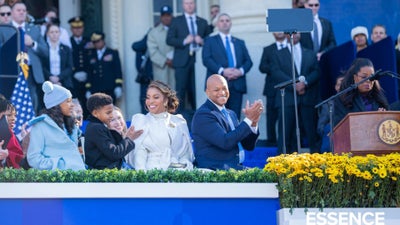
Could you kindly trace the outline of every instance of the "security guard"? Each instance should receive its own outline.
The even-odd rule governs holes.
[[[86,90],[85,85],[87,81],[88,62],[88,58],[89,52],[93,50],[93,45],[91,41],[87,38],[83,37],[84,29],[84,22],[81,17],[77,16],[72,18],[68,21],[72,34],[70,41],[72,46],[73,66],[73,83],[75,89],[71,90],[74,97],[78,98],[81,105],[86,105],[86,96],[85,98]],[[83,107],[84,117],[85,119],[88,114],[86,107]]]
[[[89,68],[88,79],[86,85],[88,92],[86,93],[86,97],[89,97],[91,93],[102,92],[107,94],[113,97],[114,102],[122,96],[122,72],[120,60],[118,51],[110,48],[106,47],[104,40],[105,36],[103,32],[94,32],[91,36],[91,40],[95,48],[89,56]]]

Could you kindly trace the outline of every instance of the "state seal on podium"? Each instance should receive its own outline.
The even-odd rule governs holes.
[[[389,119],[384,121],[379,125],[378,130],[378,135],[380,139],[380,140],[389,145],[395,145],[399,143],[400,141],[400,124],[395,120]]]

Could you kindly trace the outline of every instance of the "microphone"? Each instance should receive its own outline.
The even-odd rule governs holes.
[[[280,89],[285,88],[293,83],[293,82],[292,78],[291,80],[285,81],[278,84],[273,87],[276,89]],[[303,76],[299,76],[295,81],[295,83],[301,82],[305,82],[305,77]]]
[[[379,80],[382,76],[387,75],[388,71],[382,71],[382,69],[377,70],[374,74],[372,74],[370,75],[368,79],[370,81]]]

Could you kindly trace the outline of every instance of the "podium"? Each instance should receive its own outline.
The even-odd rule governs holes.
[[[345,153],[350,152],[356,155],[376,154],[379,155],[395,152],[400,152],[400,111],[386,111],[382,112],[374,111],[372,112],[367,112],[349,113],[334,129],[333,139],[334,147],[334,153]]]

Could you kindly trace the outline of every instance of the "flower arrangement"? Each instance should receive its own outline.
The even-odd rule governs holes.
[[[265,171],[276,175],[278,179],[278,183],[277,187],[280,194],[281,208],[323,208],[327,207],[334,208],[357,207],[400,207],[400,154],[396,153],[380,156],[373,155],[359,156],[353,156],[350,154],[345,154],[341,155],[329,153],[319,154],[296,154],[288,155],[280,155],[276,157],[270,157],[264,169]]]

